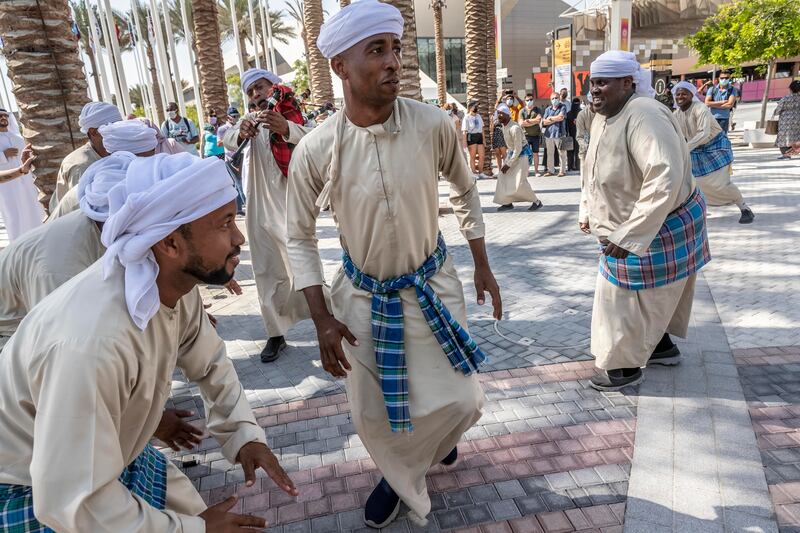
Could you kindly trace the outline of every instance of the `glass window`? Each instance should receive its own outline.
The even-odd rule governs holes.
[[[461,94],[466,93],[466,84],[461,81],[461,74],[465,72],[465,54],[463,38],[444,38],[444,44],[447,91],[452,94]],[[435,81],[436,75],[435,38],[418,38],[417,44],[420,69]]]

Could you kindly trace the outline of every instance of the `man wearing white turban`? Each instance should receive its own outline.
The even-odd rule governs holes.
[[[295,287],[304,291],[316,327],[323,367],[335,377],[345,377],[352,419],[359,436],[383,477],[366,502],[364,520],[369,527],[384,527],[398,515],[401,500],[410,508],[409,519],[424,525],[431,506],[424,476],[437,463],[453,464],[457,459],[456,443],[481,416],[483,394],[474,373],[486,357],[468,333],[463,288],[438,227],[438,174],[451,183],[451,202],[473,256],[478,304],[483,304],[486,290],[491,294],[496,319],[502,314],[499,290],[489,265],[484,243],[484,229],[478,188],[462,154],[459,136],[444,111],[398,96],[403,19],[397,7],[374,0],[361,0],[342,9],[322,26],[317,44],[343,83],[345,107],[303,138],[296,149],[290,168],[287,201],[288,247]],[[323,274],[315,232],[316,219],[322,206],[331,206],[344,250],[343,265],[331,285],[332,315],[327,309],[323,291]]]
[[[159,142],[157,136],[157,131],[138,119],[129,119],[102,126],[97,129],[103,140],[103,145],[108,153],[112,154],[121,151],[128,152],[140,157],[148,157],[154,155]],[[63,216],[78,209],[79,200],[77,187],[72,187],[62,198],[51,212],[47,220],[48,222]]]
[[[30,154],[30,146],[26,144],[20,132],[14,115],[4,109],[0,109],[0,173],[11,174],[7,179],[0,179],[0,214],[5,225],[9,240],[13,242],[17,238],[43,223],[44,211],[38,200],[38,192],[34,182],[34,177],[30,170],[31,161],[23,161],[24,157]]]
[[[499,104],[496,109],[497,121],[501,124],[506,146],[508,147],[507,156],[500,169],[493,202],[499,204],[498,211],[513,210],[513,202],[532,202],[529,211],[537,210],[542,207],[542,202],[538,199],[527,178],[529,169],[527,158],[520,157],[523,146],[526,142],[524,132],[519,124],[511,119],[511,109],[505,104]]]
[[[586,156],[584,194],[588,227],[580,226],[597,237],[601,250],[592,317],[591,347],[599,372],[591,380],[591,386],[601,390],[616,390],[643,380],[642,367],[651,364],[675,365],[680,361],[680,352],[670,338],[670,334],[686,337],[694,292],[696,273],[710,258],[705,222],[705,205],[692,177],[689,152],[679,126],[667,107],[651,98],[650,76],[639,65],[632,53],[612,51],[601,55],[590,67],[592,105],[596,115],[592,121],[589,144]]]
[[[261,518],[230,513],[236,496],[208,509],[190,480],[148,442],[159,422],[176,366],[199,386],[205,405],[208,429],[222,445],[222,456],[243,466],[246,487],[254,484],[257,468],[262,468],[284,491],[297,496],[296,489],[266,445],[263,430],[257,424],[224,346],[205,314],[197,283],[222,283],[233,275],[243,237],[236,226],[235,193],[223,161],[182,154],[132,159],[122,180],[107,193],[108,215],[100,238],[107,251],[103,258],[43,299],[27,316],[0,356],[0,461],[0,524],[12,508],[26,522],[20,526],[30,532],[44,526],[62,532],[107,531],[176,532],[226,531],[266,525]]]
[[[99,131],[99,127],[123,120],[117,106],[104,102],[90,102],[83,107],[79,119],[80,131],[88,136],[88,142],[66,156],[60,166],[55,187],[49,201],[49,210],[53,211],[69,189],[76,186],[81,176],[91,164],[105,156],[109,153],[104,146],[102,136]]]
[[[302,296],[294,290],[286,247],[286,202],[287,176],[282,164],[288,164],[292,145],[296,144],[310,129],[302,125],[302,114],[298,113],[300,123],[288,120],[269,103],[280,80],[276,75],[266,70],[253,68],[246,71],[242,77],[242,90],[260,109],[244,116],[238,123],[227,130],[222,140],[226,149],[234,151],[244,142],[249,142],[242,172],[247,178],[246,196],[247,202],[246,223],[251,251],[251,258],[262,318],[268,335],[268,340],[261,353],[261,361],[266,363],[276,360],[287,345],[284,336],[293,325],[302,320],[310,318],[308,307]],[[287,148],[277,152],[285,156],[282,161],[276,160],[276,142]]]
[[[709,205],[718,206],[734,203],[741,211],[739,223],[744,224],[752,223],[755,217],[751,209],[745,202],[737,186],[731,182],[731,167],[733,160],[733,150],[730,142],[707,106],[696,98],[697,88],[689,82],[681,81],[674,86],[672,90],[677,108],[673,111],[690,151],[692,166],[692,172]]]

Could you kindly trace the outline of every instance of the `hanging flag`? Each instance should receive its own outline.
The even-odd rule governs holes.
[[[76,38],[76,40],[80,40],[82,37],[80,30],[75,20],[71,20],[71,29]]]
[[[137,44],[133,23],[131,19],[127,19],[128,31],[130,38],[131,45],[135,47]]]
[[[120,41],[121,39],[121,32],[119,26],[118,26],[116,18],[114,18],[115,33],[116,35],[117,40]]]

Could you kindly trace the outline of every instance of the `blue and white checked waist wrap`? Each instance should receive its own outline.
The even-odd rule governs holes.
[[[378,374],[392,432],[413,431],[409,409],[408,376],[405,354],[402,300],[398,291],[413,286],[422,312],[431,330],[453,368],[468,376],[476,371],[487,358],[469,334],[452,316],[428,282],[442,267],[448,254],[443,237],[439,233],[436,249],[417,271],[381,282],[365,274],[356,267],[346,251],[343,255],[344,271],[355,287],[372,294],[371,311],[371,324]]]

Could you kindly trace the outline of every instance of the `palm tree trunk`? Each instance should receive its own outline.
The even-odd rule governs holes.
[[[350,0],[340,0],[340,8],[343,8],[351,4]]]
[[[98,100],[102,100],[102,92],[99,78],[98,69],[95,57],[94,51],[91,45],[85,46],[86,53],[90,61],[92,72],[92,77],[95,85],[96,93],[98,96]]]
[[[432,0],[431,5],[433,11],[434,33],[437,79],[437,94],[439,105],[444,105],[446,101],[447,88],[446,83],[446,67],[444,54],[443,31],[443,10],[444,0]]]
[[[153,49],[150,41],[148,39],[145,43],[145,47],[147,59],[147,63],[146,67],[149,72],[151,80],[154,100],[153,104],[155,107],[157,118],[159,122],[159,125],[164,122],[165,118],[162,100],[161,86],[160,85],[155,64],[155,58]]]
[[[400,96],[422,101],[419,71],[419,59],[417,49],[417,36],[414,6],[414,0],[383,0],[398,8],[403,16],[404,22],[404,27],[402,41],[402,70],[400,80]]]
[[[494,0],[486,0],[486,49],[487,89],[488,97],[487,102],[490,111],[494,111],[493,106],[495,105],[498,94],[498,81],[496,77],[497,64],[496,55],[496,42]]]
[[[197,42],[203,42],[205,46],[197,47],[196,56],[200,78],[201,99],[206,106],[215,108],[220,121],[224,120],[225,115],[228,105],[227,86],[221,49],[216,0],[192,0],[194,31]],[[199,114],[204,110],[198,109]]]
[[[489,126],[489,107],[485,103],[488,99],[486,51],[487,53],[486,36],[486,0],[465,0],[465,49],[467,84],[467,98],[469,102],[475,101],[479,103],[479,110],[484,123],[484,143],[486,151],[486,160],[491,161],[491,138]]]
[[[248,54],[246,42],[246,37],[240,29],[239,36],[239,44],[242,55],[242,63],[244,66],[245,70],[248,70],[250,68],[250,64],[248,60]]]
[[[63,158],[86,141],[78,126],[78,120],[82,107],[88,102],[87,83],[78,49],[78,43],[74,38],[68,18],[69,8],[66,0],[6,0],[0,3],[0,32],[4,40],[3,53],[7,61],[8,73],[20,111],[20,119],[25,140],[32,144],[38,156],[35,174],[35,182],[40,191],[40,200],[46,207],[54,189],[57,173]]]
[[[318,103],[333,102],[334,98],[329,63],[319,50],[316,43],[323,20],[323,13],[321,0],[305,0],[303,7],[303,25],[305,29],[305,42],[306,46],[309,72],[309,81],[313,99]]]

